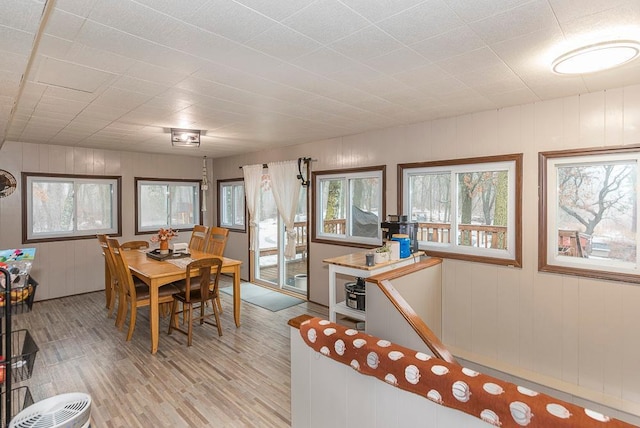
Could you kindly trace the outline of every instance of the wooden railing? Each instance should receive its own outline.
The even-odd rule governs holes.
[[[346,219],[334,219],[332,220],[325,220],[323,224],[323,229],[324,233],[335,234],[346,234]]]
[[[477,225],[469,224],[463,224],[458,226],[461,241],[467,245],[480,248],[490,248],[505,249],[507,242],[507,226],[501,226]],[[451,243],[451,225],[447,223],[418,222],[418,226],[417,237],[418,241],[442,243]],[[294,226],[296,230],[296,246],[297,252],[305,254],[308,240],[307,222],[295,222]],[[346,219],[324,220],[323,229],[325,233],[338,234],[342,234],[346,233]],[[277,253],[277,247],[265,248],[260,250],[261,256],[272,255]]]
[[[507,244],[507,226],[501,226],[481,225],[467,224],[462,224],[458,226],[460,234],[460,243],[470,246],[481,248],[488,248],[505,249]],[[418,241],[442,243],[451,243],[451,225],[446,223],[429,223],[419,222],[417,237]]]

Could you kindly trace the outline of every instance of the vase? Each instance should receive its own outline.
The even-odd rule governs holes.
[[[388,254],[388,252],[384,252],[380,253],[374,253],[375,255],[374,260],[376,264],[384,263],[388,261],[389,261]]]
[[[169,252],[169,241],[167,240],[160,240],[159,243],[160,244],[159,251],[160,254],[168,254]]]

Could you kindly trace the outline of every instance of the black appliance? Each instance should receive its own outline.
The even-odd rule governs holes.
[[[345,302],[348,307],[355,309],[365,311],[365,282],[363,278],[358,277],[355,282],[349,282],[345,283],[345,295],[346,299]]]
[[[419,224],[416,222],[409,222],[407,216],[403,215],[388,215],[389,221],[382,222],[381,225],[383,236],[383,240],[390,241],[394,234],[404,234],[408,236],[410,241],[410,247],[411,253],[418,251],[418,244],[417,235]]]

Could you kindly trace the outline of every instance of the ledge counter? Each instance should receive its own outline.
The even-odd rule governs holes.
[[[329,318],[331,322],[336,322],[336,314],[341,314],[357,320],[365,321],[365,311],[354,309],[346,305],[345,298],[344,289],[341,289],[339,293],[336,292],[337,276],[342,275],[351,276],[354,281],[356,277],[367,278],[388,271],[415,263],[421,259],[424,254],[424,251],[418,251],[410,255],[409,257],[394,261],[389,261],[369,266],[366,265],[366,254],[372,251],[363,251],[338,257],[324,259],[323,262],[328,264],[329,270]]]

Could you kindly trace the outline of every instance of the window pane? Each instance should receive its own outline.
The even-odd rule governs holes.
[[[484,171],[482,172],[467,172],[457,174],[458,192],[458,208],[457,212],[458,228],[458,245],[487,248],[507,249],[508,194],[508,171]]]
[[[636,251],[637,193],[635,187],[637,176],[637,163],[627,161],[618,161],[559,166],[557,170],[558,193],[557,198],[557,210],[558,246],[557,255],[614,261],[631,262],[636,263]]]
[[[411,221],[419,222],[421,233],[418,239],[422,241],[444,243],[450,243],[451,215],[451,172],[415,174],[409,176],[409,211],[411,215]]]
[[[70,232],[74,231],[73,220],[74,203],[73,198],[73,182],[55,182],[33,181],[32,186],[32,230],[33,234],[45,233]]]
[[[380,228],[380,222],[379,215],[380,211],[379,202],[380,180],[377,178],[358,178],[350,180],[351,190],[351,212],[350,224],[351,236],[360,237],[377,238]]]
[[[197,209],[194,192],[197,191],[193,185],[174,185],[169,187],[170,191],[171,213],[171,219],[170,226],[174,228],[178,228],[182,226],[187,226],[195,224],[195,209]]]
[[[327,234],[338,235],[345,235],[346,217],[345,211],[344,188],[344,181],[341,179],[325,179],[321,181],[321,192],[322,232]]]
[[[245,208],[244,189],[244,185],[237,185],[233,186],[234,194],[233,199],[234,203],[233,216],[233,224],[237,226],[244,226],[245,222]]]
[[[222,185],[221,188],[220,204],[221,208],[221,226],[229,226],[233,225],[233,191],[232,186],[226,186]]]
[[[140,219],[140,223],[143,228],[150,227],[159,227],[166,226],[169,211],[167,195],[168,191],[166,185],[141,185],[140,190],[140,202],[141,206],[139,211]]]
[[[82,183],[77,186],[77,194],[76,198],[77,208],[77,228],[84,231],[91,230],[99,230],[112,228],[112,190],[113,186],[110,184],[86,183]]]

